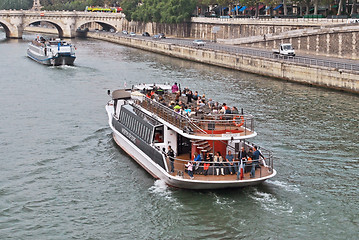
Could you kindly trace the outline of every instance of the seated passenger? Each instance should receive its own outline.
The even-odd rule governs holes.
[[[221,175],[224,175],[223,160],[222,156],[221,156],[220,152],[217,152],[215,156],[214,157],[214,163],[216,167],[216,172],[218,177],[219,173],[219,167],[221,170]]]

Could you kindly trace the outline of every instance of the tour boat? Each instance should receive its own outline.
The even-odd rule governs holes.
[[[29,43],[27,51],[27,56],[36,61],[42,64],[47,65],[57,66],[62,65],[73,65],[76,57],[74,48],[71,44],[66,42],[59,39],[54,39],[46,40],[42,37],[37,37],[36,39]]]
[[[276,175],[276,171],[273,167],[273,159],[272,152],[260,147],[260,158],[242,158],[241,148],[248,152],[255,148],[255,144],[248,140],[258,135],[254,130],[254,119],[251,115],[240,113],[230,114],[213,112],[207,101],[199,107],[194,99],[191,103],[187,103],[187,98],[183,92],[173,93],[169,84],[142,84],[133,86],[129,89],[119,89],[112,92],[108,89],[108,94],[112,97],[105,107],[107,112],[109,125],[113,132],[114,141],[130,156],[151,175],[155,178],[163,180],[169,186],[188,189],[216,189],[241,187],[258,184]],[[181,104],[186,105],[186,111],[180,110],[178,106],[170,107],[177,100]],[[225,162],[229,150],[234,158],[232,164]],[[169,153],[169,145],[175,154],[173,158]],[[218,155],[222,156],[223,162],[219,163]],[[197,155],[201,155],[201,160],[194,159]]]

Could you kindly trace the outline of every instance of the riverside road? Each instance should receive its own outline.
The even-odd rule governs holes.
[[[298,54],[294,57],[286,57],[273,54],[271,50],[254,48],[221,44],[220,43],[210,42],[206,41],[205,46],[193,46],[193,39],[164,38],[160,39],[154,39],[151,37],[146,37],[137,35],[130,38],[140,38],[145,39],[151,41],[158,41],[170,43],[178,45],[207,49],[222,51],[235,54],[241,54],[253,56],[257,56],[272,59],[278,59],[278,58],[297,63],[310,66],[320,66],[333,68],[338,69],[344,69],[354,71],[359,71],[359,61],[355,60],[344,59],[313,55],[304,55]],[[129,37],[131,36],[121,33],[113,33],[103,32],[103,34],[108,34],[117,35],[123,37]]]

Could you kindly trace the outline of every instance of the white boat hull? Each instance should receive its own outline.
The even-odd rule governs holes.
[[[273,168],[273,173],[270,175],[265,177],[245,180],[221,181],[204,181],[193,179],[185,179],[179,176],[173,176],[166,172],[167,171],[157,164],[134,144],[126,138],[126,137],[116,130],[112,124],[112,114],[109,106],[105,106],[108,113],[109,120],[109,124],[113,132],[113,136],[116,143],[129,155],[140,165],[149,173],[155,178],[163,180],[166,184],[173,187],[189,189],[212,189],[235,188],[242,187],[259,184],[270,178],[274,177],[276,175],[276,171]]]

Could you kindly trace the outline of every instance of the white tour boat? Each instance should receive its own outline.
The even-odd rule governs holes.
[[[59,39],[53,39],[47,40],[42,37],[37,37],[36,39],[29,43],[27,51],[27,56],[35,61],[45,65],[59,66],[60,65],[73,65],[76,58],[75,54],[75,50],[71,43],[68,43]]]
[[[170,84],[143,85],[134,86],[130,89],[120,89],[107,93],[113,97],[106,105],[109,124],[113,132],[113,137],[116,143],[142,167],[155,178],[163,180],[167,185],[180,188],[195,189],[214,189],[240,187],[258,184],[276,175],[276,171],[273,167],[273,157],[271,152],[262,148],[257,151],[255,145],[247,140],[254,137],[258,134],[254,131],[254,119],[252,115],[237,114],[215,113],[208,102],[198,104],[197,102],[187,103],[187,98],[184,93],[180,94],[172,93]],[[178,104],[172,109],[170,104],[177,100],[187,107],[180,109]],[[231,162],[225,161],[229,150],[235,161]],[[174,153],[174,157],[168,154],[170,146]],[[232,156],[227,156],[230,161]],[[245,152],[241,152],[242,146]]]

